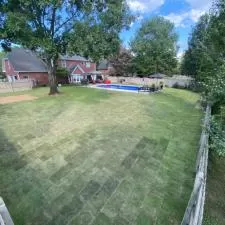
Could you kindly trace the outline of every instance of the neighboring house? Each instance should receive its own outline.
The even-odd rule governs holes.
[[[17,80],[26,79],[30,79],[34,81],[36,85],[46,85],[48,82],[48,74],[46,66],[44,62],[37,57],[37,55],[30,50],[26,50],[22,48],[13,48],[12,51],[7,54],[7,58],[2,59],[2,70],[6,75],[9,81],[12,82]]]
[[[90,81],[94,81],[99,78],[100,75],[101,77],[101,73],[97,71],[96,70],[96,64],[92,62],[92,61],[80,56],[76,55],[72,56],[60,56],[59,62],[58,63],[60,67],[63,67],[68,69],[70,75],[69,82],[72,83],[80,83],[82,79],[87,79]]]
[[[109,61],[107,60],[103,60],[99,62],[97,66],[97,71],[102,72],[100,73],[104,76],[109,76],[113,69],[113,68]]]
[[[33,80],[35,84],[40,85],[44,85],[48,84],[48,75],[47,68],[45,62],[38,57],[35,53],[30,50],[28,50],[21,48],[13,48],[12,51],[7,54],[7,58],[2,59],[2,70],[6,75],[9,81],[13,82],[14,81],[24,79],[29,79]],[[98,71],[96,71],[96,64],[85,58],[77,55],[72,56],[61,56],[58,62],[58,66],[65,68],[69,71],[69,77],[68,79],[70,83],[79,83],[83,79],[87,79],[91,81],[94,81],[101,78],[101,73]]]

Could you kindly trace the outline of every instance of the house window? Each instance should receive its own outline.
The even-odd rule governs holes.
[[[61,66],[64,68],[66,68],[66,60],[62,60],[61,62]]]
[[[89,68],[90,68],[91,64],[90,66],[90,62],[86,62],[86,67]]]
[[[24,75],[23,78],[24,79],[29,79],[28,75]]]

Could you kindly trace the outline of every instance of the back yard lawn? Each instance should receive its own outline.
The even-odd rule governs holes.
[[[0,194],[4,199],[16,225],[45,225],[49,224],[72,225],[124,225],[128,224],[135,225],[173,225],[180,224],[193,186],[195,162],[201,128],[201,120],[202,114],[197,104],[199,98],[197,94],[182,90],[168,89],[163,93],[149,95],[113,92],[83,88],[68,87],[62,89],[64,94],[50,97],[46,95],[48,91],[45,87],[24,93],[38,97],[36,100],[0,105]]]

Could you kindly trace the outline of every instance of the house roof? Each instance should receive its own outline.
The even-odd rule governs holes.
[[[68,60],[83,61],[91,61],[89,60],[84,57],[77,55],[70,56],[68,55],[60,55],[60,59],[63,60]]]
[[[38,58],[36,54],[30,50],[29,50],[22,48],[12,48],[11,52],[9,52],[7,56],[15,71],[20,72],[47,72],[47,70],[46,66],[42,60]]]
[[[103,60],[99,62],[97,66],[97,70],[107,70],[109,66],[109,61],[107,60]]]

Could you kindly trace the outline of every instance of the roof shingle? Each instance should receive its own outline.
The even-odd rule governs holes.
[[[42,60],[38,58],[36,54],[30,50],[29,50],[22,48],[12,48],[11,52],[8,53],[8,58],[12,65],[15,71],[22,72],[47,72],[47,68],[45,64]]]

